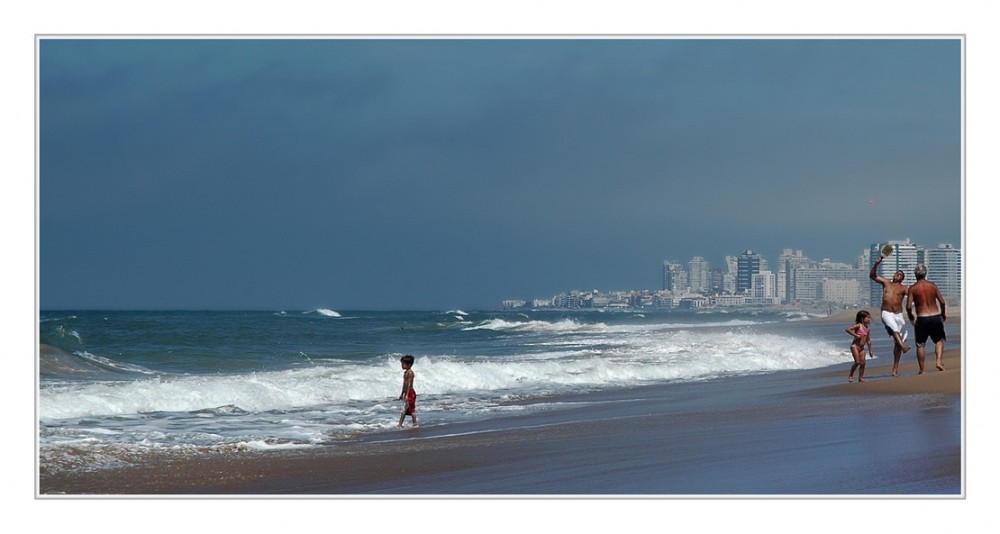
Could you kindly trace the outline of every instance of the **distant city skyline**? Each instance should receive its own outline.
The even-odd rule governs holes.
[[[745,281],[746,288],[741,288],[738,280],[730,280],[734,287],[721,287],[716,291],[705,290],[705,282],[696,282],[692,263],[697,263],[704,272],[719,270],[728,275],[735,275],[729,270],[735,267],[742,271],[746,267],[737,260],[748,254],[759,257],[763,266],[754,265],[754,272],[766,272],[772,275],[771,283],[776,286],[756,296],[775,298],[774,304],[801,301],[819,301],[814,293],[804,296],[790,295],[785,292],[796,282],[779,278],[797,267],[783,264],[782,259],[799,260],[799,267],[813,268],[842,266],[856,272],[846,278],[858,282],[857,294],[842,293],[850,288],[839,287],[841,304],[871,305],[867,292],[874,289],[874,282],[869,282],[868,275],[881,246],[894,243],[901,252],[891,255],[878,271],[881,276],[898,269],[908,273],[905,282],[913,283],[913,270],[920,262],[930,266],[928,279],[937,282],[953,305],[961,297],[962,249],[950,243],[920,244],[906,238],[869,244],[849,262],[824,256],[812,257],[804,250],[793,247],[785,247],[779,256],[771,260],[756,251],[746,249],[738,254],[725,254],[725,258],[735,260],[717,265],[703,260],[704,256],[694,256],[688,260],[668,259],[662,261],[664,287],[623,287],[563,288],[550,296],[554,299],[578,292],[596,292],[600,294],[647,292],[651,294],[670,289],[679,298],[695,294],[743,294],[754,285],[750,278]],[[528,298],[504,298],[503,307],[517,307],[511,304],[523,300],[523,306],[546,300],[547,296],[538,295]],[[667,269],[677,267],[684,276],[678,287],[666,287],[668,276]],[[818,280],[806,282],[816,284]]]

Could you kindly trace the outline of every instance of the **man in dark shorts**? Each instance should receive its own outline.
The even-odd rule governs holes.
[[[917,349],[917,359],[920,373],[924,373],[925,359],[925,343],[929,337],[935,345],[936,366],[939,371],[944,371],[943,360],[944,343],[946,339],[944,324],[946,320],[946,304],[936,284],[926,280],[927,270],[926,265],[920,264],[915,268],[915,276],[917,280],[907,291],[907,311],[910,321],[914,324]],[[916,312],[916,319],[914,315],[914,308]]]

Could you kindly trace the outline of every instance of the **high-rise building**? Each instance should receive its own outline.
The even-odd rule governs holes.
[[[872,249],[864,249],[859,255],[856,259],[856,266],[858,269],[862,269],[866,271],[866,272],[870,270],[870,268],[874,261],[872,258]]]
[[[915,277],[914,272],[917,265],[921,263],[922,248],[910,243],[910,239],[900,242],[889,242],[895,246],[895,252],[890,258],[897,268],[905,273],[904,284],[909,285],[915,282]]]
[[[662,285],[661,290],[668,291],[672,290],[672,273],[671,268],[672,262],[668,261],[663,261],[662,281]]]
[[[822,291],[822,301],[835,304],[857,306],[863,301],[862,290],[863,285],[859,280],[835,279],[826,279],[821,283]]]
[[[865,304],[869,299],[867,276],[868,272],[849,265],[825,260],[819,264],[795,269],[795,278],[791,291],[795,296],[795,302],[807,302],[832,301],[828,297],[835,291],[837,295],[833,302],[845,304]],[[846,291],[850,290],[851,284],[844,285],[833,283],[833,281],[852,281],[860,287],[857,293],[857,300],[853,302],[840,302],[848,298]]]
[[[695,256],[688,264],[689,267],[688,272],[689,276],[688,281],[692,291],[707,294],[711,292],[711,274],[709,262],[699,256]]]
[[[776,273],[776,280],[775,284],[776,292],[775,296],[779,302],[787,302],[787,275],[786,271],[782,269]]]
[[[918,255],[918,248],[907,239],[902,241],[890,241],[886,243],[894,246],[894,252],[883,260],[877,272],[878,275],[891,281],[896,271],[903,271],[904,275],[903,284],[909,286],[915,282],[914,271],[916,266],[920,263]],[[882,286],[876,282],[872,281],[870,287],[872,305],[880,304],[882,300]],[[876,258],[880,253],[883,243],[871,244],[870,252],[871,258]]]
[[[762,270],[751,276],[751,287],[746,295],[746,304],[757,306],[770,306],[780,303],[775,295],[776,275],[768,270]]]
[[[725,259],[726,269],[723,276],[723,291],[727,293],[736,293],[736,283],[738,268],[738,261],[736,256],[726,256]]]
[[[664,261],[663,266],[663,290],[674,291],[686,291],[689,286],[688,274],[682,265],[669,261]]]
[[[804,256],[802,251],[798,250],[793,253],[792,249],[785,249],[779,259],[779,273],[785,272],[783,279],[779,276],[779,296],[783,302],[791,302],[799,299],[795,293],[796,285],[796,271],[801,268],[807,268],[813,263],[808,257]]]
[[[761,271],[761,256],[748,249],[737,258],[737,268],[736,293],[747,293],[752,287],[752,276]]]
[[[711,267],[711,292],[714,294],[720,294],[724,291],[725,281],[723,270],[718,267]]]
[[[679,264],[674,266],[672,273],[673,283],[672,291],[677,292],[688,292],[690,288],[688,272]]]
[[[960,304],[961,298],[962,270],[962,254],[961,249],[956,249],[950,244],[939,244],[937,248],[930,248],[925,250],[925,263],[928,270],[927,279],[936,284],[948,305],[955,305]]]
[[[753,297],[760,298],[771,298],[776,296],[775,285],[776,277],[771,271],[760,271],[752,276],[751,289],[750,293]]]

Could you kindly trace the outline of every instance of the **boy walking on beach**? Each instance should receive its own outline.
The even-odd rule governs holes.
[[[414,374],[411,368],[414,362],[414,357],[411,355],[406,355],[401,358],[401,366],[404,371],[402,391],[399,400],[404,400],[404,407],[399,420],[398,427],[402,427],[406,416],[411,415],[413,426],[418,426],[415,405],[416,394],[413,388]]]

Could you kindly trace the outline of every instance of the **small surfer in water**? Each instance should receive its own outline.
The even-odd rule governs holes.
[[[856,319],[855,324],[844,330],[854,338],[850,348],[854,361],[848,377],[849,382],[854,382],[854,372],[858,369],[859,373],[858,379],[860,383],[864,381],[864,376],[866,359],[865,352],[865,345],[867,345],[868,355],[873,357],[870,330],[871,316],[869,312],[865,310],[861,310],[856,315]]]
[[[404,400],[404,407],[399,420],[398,427],[402,427],[406,416],[411,415],[413,426],[418,426],[415,403],[416,395],[413,385],[414,377],[414,373],[411,368],[414,362],[414,357],[411,355],[406,355],[401,358],[401,366],[404,371],[402,391],[398,400]]]

